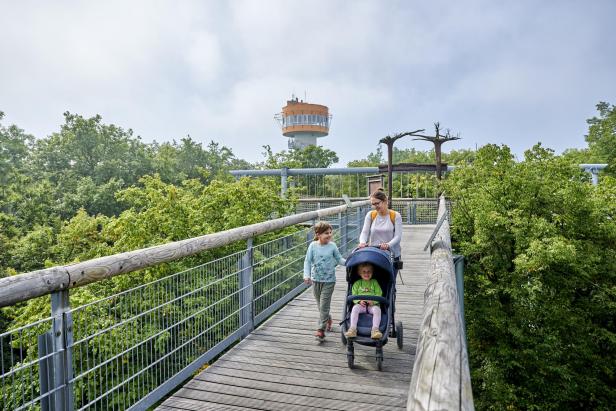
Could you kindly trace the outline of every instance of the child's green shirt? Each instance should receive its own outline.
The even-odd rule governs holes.
[[[373,279],[367,280],[360,279],[355,282],[352,287],[352,295],[368,295],[381,296],[383,295],[381,287],[376,279],[372,278]],[[355,305],[361,300],[354,300]],[[379,305],[379,303],[374,300],[374,305]]]

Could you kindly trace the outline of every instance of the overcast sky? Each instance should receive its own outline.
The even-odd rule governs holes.
[[[616,0],[566,1],[289,1],[18,1],[0,0],[0,111],[5,111],[4,125],[15,124],[39,138],[60,130],[65,110],[88,117],[100,113],[105,123],[133,129],[145,142],[177,140],[187,135],[205,144],[212,140],[231,148],[236,156],[252,162],[262,160],[262,145],[270,145],[275,152],[288,148],[274,117],[293,93],[303,100],[328,106],[333,117],[329,136],[320,139],[319,144],[338,153],[342,166],[375,150],[381,136],[423,128],[432,133],[435,120],[463,139],[444,146],[445,151],[493,143],[509,145],[518,156],[539,141],[559,153],[568,148],[585,148],[586,119],[596,115],[595,104],[602,100],[616,105]],[[406,138],[398,141],[395,147],[428,150],[431,144]]]

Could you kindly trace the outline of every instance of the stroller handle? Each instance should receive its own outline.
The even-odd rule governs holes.
[[[381,296],[369,295],[350,295],[348,296],[347,297],[347,303],[353,303],[355,299],[356,300],[369,300],[378,302],[384,306],[387,307],[389,306],[389,301],[385,298]]]
[[[367,245],[364,247],[356,247],[353,249],[352,250],[350,254],[352,254],[358,250],[364,248],[374,248],[379,250],[388,252],[391,258],[393,259],[394,255],[392,250],[390,249],[386,250],[382,250],[379,246],[371,245]]]

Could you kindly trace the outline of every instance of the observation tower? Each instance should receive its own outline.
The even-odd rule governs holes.
[[[293,96],[292,99],[287,101],[287,105],[282,108],[282,112],[275,115],[274,117],[279,123],[281,127],[283,136],[289,137],[288,147],[298,149],[311,145],[316,145],[317,138],[327,136],[329,132],[329,127],[332,115],[328,111],[328,107],[323,105],[307,103]]]

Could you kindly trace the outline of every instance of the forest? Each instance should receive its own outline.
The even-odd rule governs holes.
[[[476,409],[610,409],[616,398],[616,106],[600,101],[596,116],[588,120],[587,147],[558,154],[540,144],[530,147],[519,160],[507,146],[487,145],[476,150],[454,150],[444,154],[444,162],[458,166],[443,181],[440,188],[453,203],[452,239],[457,253],[465,256],[465,315],[473,392]],[[52,266],[76,262],[242,226],[293,212],[296,197],[281,198],[278,182],[273,179],[234,179],[227,171],[232,169],[328,167],[338,162],[337,154],[320,146],[275,153],[266,145],[261,163],[250,163],[235,156],[231,149],[213,141],[205,146],[188,136],[177,141],[145,143],[131,131],[104,122],[100,116],[89,118],[66,112],[60,130],[44,138],[30,135],[16,125],[5,125],[0,110],[0,278]],[[100,286],[81,288],[72,296],[80,305],[235,251],[232,246],[179,262],[117,278]],[[40,299],[0,310],[0,333],[49,315],[49,301]],[[434,152],[394,148],[394,162],[434,163]],[[582,163],[608,163],[596,186],[590,185],[590,177],[577,166]],[[383,152],[379,149],[348,164],[350,168],[384,163]]]

